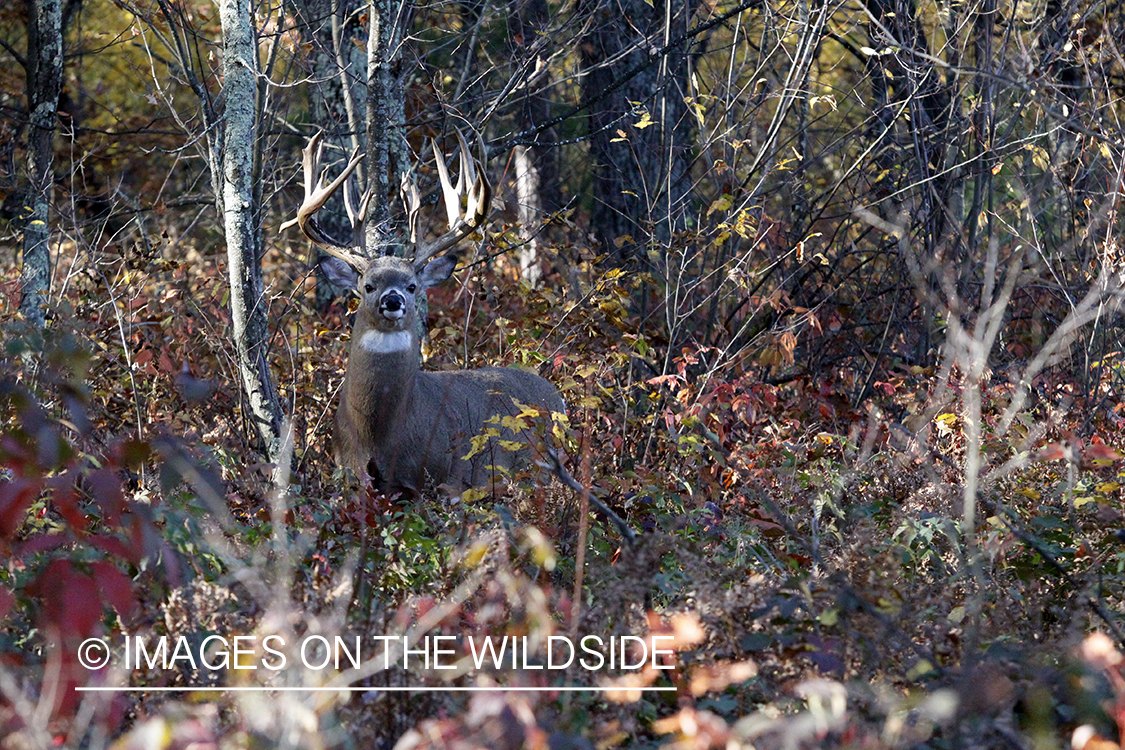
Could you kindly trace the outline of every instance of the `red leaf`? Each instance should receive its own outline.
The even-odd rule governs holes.
[[[55,560],[47,566],[30,588],[31,592],[41,597],[44,602],[42,613],[45,626],[57,628],[65,642],[86,637],[94,631],[102,616],[102,604],[94,579],[78,571],[68,560]]]
[[[40,533],[27,538],[16,550],[13,556],[16,559],[26,559],[40,553],[53,550],[73,541],[71,535],[55,533]]]
[[[1120,460],[1122,455],[1095,437],[1093,444],[1084,452],[1084,457],[1090,460],[1110,461],[1111,462]]]
[[[1066,458],[1066,453],[1065,446],[1060,443],[1053,443],[1042,447],[1037,453],[1035,457],[1036,460],[1056,460]]]
[[[125,508],[125,504],[121,489],[121,481],[114,471],[105,469],[92,472],[87,479],[87,484],[90,493],[105,515],[104,521],[113,527],[119,524],[121,515]]]
[[[42,481],[17,477],[9,481],[0,483],[0,539],[11,537],[22,524],[28,508],[38,495],[42,487]]]
[[[110,563],[104,562],[96,562],[91,566],[96,576],[97,583],[103,599],[112,605],[123,618],[131,617],[138,606],[131,579]]]
[[[106,535],[91,535],[85,539],[92,546],[102,550],[107,553],[112,557],[121,558],[134,563],[138,561],[141,550],[126,546],[124,542],[117,537]]]
[[[74,478],[69,472],[50,482],[54,491],[51,497],[51,504],[74,530],[80,533],[84,531],[88,524],[88,520],[79,506],[81,498],[73,482]]]
[[[646,381],[647,384],[657,386],[666,384],[672,386],[681,379],[677,374],[670,374],[668,375],[658,376],[651,378]]]
[[[4,588],[0,587],[0,621],[2,621],[15,603],[15,597],[11,592]]]

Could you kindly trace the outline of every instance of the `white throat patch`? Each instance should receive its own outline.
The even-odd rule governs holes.
[[[386,333],[370,330],[363,334],[360,343],[363,350],[375,354],[385,354],[408,350],[413,343],[411,334],[407,331],[401,331]]]

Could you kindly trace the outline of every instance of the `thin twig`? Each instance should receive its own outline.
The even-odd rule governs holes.
[[[636,545],[636,535],[631,527],[596,495],[597,488],[593,487],[587,488],[573,478],[562,463],[557,451],[548,448],[546,454],[550,462],[538,462],[539,466],[552,472],[566,485],[580,495],[587,494],[590,502],[597,511],[605,515],[613,524],[632,550]]]

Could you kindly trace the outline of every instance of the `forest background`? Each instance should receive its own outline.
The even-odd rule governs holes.
[[[464,2],[20,0],[0,6],[0,306],[0,747],[780,747],[1117,747],[1125,721],[1122,637],[1122,254],[1115,238],[1124,179],[1122,5],[1096,0],[925,0],[682,2],[611,0]],[[433,144],[451,158],[458,130],[479,132],[496,198],[491,223],[459,247],[456,279],[429,296],[429,368],[519,363],[551,379],[569,404],[565,444],[570,482],[400,503],[365,495],[332,461],[331,424],[347,354],[349,296],[319,275],[313,246],[285,224],[303,200],[301,148],[322,131],[329,176],[363,152],[356,183],[373,194],[367,232],[402,233],[401,176],[414,175],[428,208],[439,201]],[[610,693],[82,693],[76,687],[116,683],[151,688],[258,684],[266,675],[184,670],[86,671],[76,657],[86,637],[249,635],[526,635],[541,646],[551,634],[673,635],[678,669],[619,677]],[[273,685],[443,686],[438,673],[290,671],[272,675]],[[525,671],[499,669],[487,676],[459,674],[454,685],[544,686]],[[351,232],[344,201],[333,199],[323,222]],[[595,686],[591,675],[573,669],[550,685]]]

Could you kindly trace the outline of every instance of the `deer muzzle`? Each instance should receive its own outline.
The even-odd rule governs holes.
[[[382,295],[380,299],[379,312],[385,319],[395,321],[401,319],[405,314],[405,308],[406,300],[396,289],[390,289]]]

